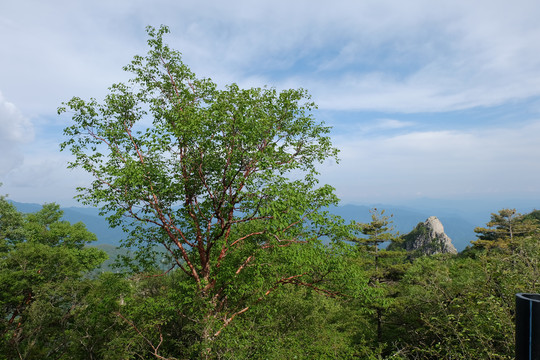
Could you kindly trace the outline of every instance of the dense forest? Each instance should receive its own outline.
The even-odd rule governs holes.
[[[514,295],[519,292],[539,292],[540,210],[523,216],[507,209],[494,214],[486,228],[477,228],[478,239],[461,254],[414,255],[404,250],[389,250],[378,248],[382,241],[394,241],[398,246],[403,237],[392,235],[390,219],[379,212],[373,211],[373,221],[367,224],[349,223],[350,232],[338,249],[330,247],[310,248],[310,264],[299,263],[297,244],[282,252],[268,253],[259,267],[235,282],[226,308],[242,307],[249,298],[257,297],[249,310],[239,315],[217,335],[203,342],[201,327],[207,306],[194,297],[190,278],[180,271],[164,272],[163,258],[128,264],[144,266],[144,270],[117,261],[118,268],[113,272],[93,272],[107,257],[106,253],[91,246],[96,237],[81,223],[71,224],[61,219],[62,213],[57,204],[47,204],[37,213],[22,214],[2,196],[0,200],[0,301],[2,313],[0,359],[188,359],[201,357],[223,359],[348,359],[511,359],[514,355]],[[299,266],[321,277],[310,283],[294,279],[275,281],[281,272],[298,270]],[[257,289],[274,284],[263,300]]]
[[[63,131],[67,139],[61,149],[74,155],[69,167],[87,170],[95,181],[78,191],[80,203],[100,208],[111,227],[122,228],[127,236],[113,272],[98,270],[108,255],[91,244],[97,238],[81,223],[64,222],[59,205],[46,203],[38,212],[22,214],[4,197],[0,197],[0,292],[1,324],[0,359],[484,359],[511,359],[514,354],[514,293],[539,291],[540,211],[522,215],[509,208],[493,213],[489,224],[476,228],[477,238],[460,254],[434,252],[430,256],[403,248],[408,238],[392,232],[392,217],[374,208],[370,223],[347,222],[324,209],[339,202],[331,185],[319,185],[317,164],[338,159],[338,150],[332,146],[328,127],[312,118],[316,107],[305,90],[242,89],[234,83],[221,89],[209,79],[198,79],[182,61],[180,54],[162,42],[168,28],[148,28],[150,51],[124,68],[134,76],[128,84],[114,84],[103,102],[73,97],[58,110],[71,115],[72,125]]]

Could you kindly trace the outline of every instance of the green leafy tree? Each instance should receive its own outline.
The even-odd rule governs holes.
[[[531,220],[538,224],[539,222],[540,224],[540,210],[536,210],[536,209],[529,213],[524,216],[524,219]]]
[[[7,251],[10,246],[24,238],[24,231],[23,226],[24,220],[23,215],[16,209],[14,205],[7,201],[6,196],[0,195],[0,251]]]
[[[345,359],[358,358],[358,353],[366,347],[356,346],[355,335],[359,328],[364,325],[356,310],[349,306],[347,301],[339,297],[331,297],[312,291],[305,287],[289,287],[278,293],[271,294],[266,301],[258,304],[254,307],[252,316],[240,318],[223,332],[223,337],[217,350],[221,358],[234,359]]]
[[[90,187],[80,188],[78,198],[85,204],[99,205],[113,227],[122,224],[132,234],[126,245],[150,252],[157,243],[165,248],[174,264],[186,277],[178,285],[182,290],[177,311],[197,324],[202,357],[210,356],[211,343],[232,321],[266,296],[285,285],[307,285],[324,289],[328,282],[324,279],[333,271],[322,259],[328,258],[328,250],[317,240],[326,230],[331,219],[318,209],[338,202],[329,185],[318,187],[316,164],[337,155],[328,136],[329,129],[312,118],[313,105],[304,89],[279,91],[269,88],[240,89],[235,83],[220,89],[209,79],[198,79],[182,61],[180,54],[164,44],[162,39],[168,28],[148,28],[150,50],[146,56],[138,56],[124,69],[134,75],[129,84],[114,84],[103,102],[73,98],[59,109],[59,113],[71,110],[74,125],[64,130],[68,138],[61,149],[69,149],[75,157],[70,167],[79,167],[91,173],[95,179]],[[132,321],[133,329],[143,336],[142,330]],[[158,338],[164,324],[156,324]],[[155,357],[162,356],[153,344]]]
[[[470,258],[454,257],[448,254],[418,257],[402,279],[397,304],[392,315],[397,325],[394,330],[395,345],[407,358],[422,359],[513,359],[513,293],[514,287],[505,287],[506,282],[515,275],[501,271],[508,264],[486,254],[474,259]]]
[[[136,282],[132,279],[128,279],[122,274],[115,274],[108,272],[100,274],[96,279],[86,279],[79,284],[78,289],[79,296],[77,305],[72,312],[72,316],[63,334],[66,346],[64,358],[69,359],[87,359],[120,360],[134,358],[143,344],[134,337],[131,330],[117,314],[123,309],[130,300],[136,287]]]
[[[107,257],[104,253],[94,248],[87,248],[83,246],[96,239],[94,234],[88,232],[82,223],[72,225],[68,222],[61,221],[62,213],[56,204],[47,204],[38,212],[25,215],[18,212],[5,198],[0,198],[0,233],[3,237],[4,246],[0,254],[0,331],[2,335],[1,352],[9,358],[37,359],[58,357],[65,349],[66,340],[63,335],[65,327],[81,297],[80,279],[84,274],[98,266]]]
[[[85,225],[81,222],[73,224],[65,220],[61,220],[63,213],[58,204],[43,204],[41,211],[34,213],[30,213],[25,216],[24,230],[27,241],[41,244],[53,247],[64,247],[74,249],[82,249],[86,245],[97,240],[96,236],[87,230]]]

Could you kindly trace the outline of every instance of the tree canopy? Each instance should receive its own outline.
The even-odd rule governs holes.
[[[62,335],[64,330],[63,323],[73,316],[73,303],[77,296],[81,278],[96,267],[106,259],[106,254],[98,249],[84,246],[96,240],[96,236],[87,230],[83,223],[72,224],[61,219],[63,214],[57,204],[45,204],[38,212],[27,214],[20,213],[5,197],[0,196],[0,333],[4,340],[0,345],[0,353],[10,358],[53,358],[61,354],[65,339]]]
[[[197,77],[183,62],[180,53],[169,48],[162,40],[169,28],[163,26],[158,29],[147,27],[149,51],[146,56],[137,56],[124,69],[134,75],[128,84],[113,84],[103,102],[71,98],[58,112],[71,111],[73,125],[65,129],[66,140],[61,147],[71,151],[76,159],[69,165],[87,170],[95,179],[90,187],[80,188],[78,197],[84,204],[99,205],[113,227],[123,224],[131,236],[127,244],[150,253],[157,243],[166,249],[174,263],[191,281],[192,301],[202,301],[206,310],[200,312],[204,325],[200,335],[207,340],[216,335],[236,317],[249,309],[249,298],[253,304],[283,284],[316,284],[324,292],[324,279],[330,272],[332,261],[323,261],[327,248],[320,246],[319,236],[329,234],[330,218],[321,208],[337,203],[332,186],[318,186],[316,164],[329,159],[337,160],[337,150],[331,144],[328,127],[314,120],[313,111],[316,107],[305,90],[264,88],[242,89],[235,84],[219,87],[209,79]],[[252,280],[242,282],[243,273],[254,270],[265,279],[262,284]],[[241,306],[228,308],[231,298],[237,297]],[[214,328],[209,324],[216,321],[221,324]],[[283,258],[276,257],[279,252],[285,253]]]

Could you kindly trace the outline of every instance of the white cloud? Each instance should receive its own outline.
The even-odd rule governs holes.
[[[442,111],[500,104],[513,99],[540,95],[540,51],[536,48],[540,34],[540,8],[535,1],[455,1],[446,3],[418,0],[397,3],[393,1],[298,1],[292,2],[279,1],[177,2],[162,0],[149,4],[139,1],[119,1],[67,2],[57,0],[46,2],[32,1],[8,3],[0,18],[0,29],[6,36],[4,46],[15,54],[0,59],[0,73],[5,93],[19,105],[25,100],[27,109],[53,112],[60,102],[74,95],[99,97],[110,83],[127,79],[120,69],[135,54],[145,52],[144,25],[171,25],[172,33],[166,41],[183,52],[186,62],[201,76],[209,76],[222,83],[237,82],[247,86],[268,84],[280,87],[299,86],[311,89],[321,107],[332,109],[351,109],[413,112],[418,111]],[[29,97],[27,88],[37,95]]]
[[[411,126],[414,123],[393,119],[378,119],[377,124],[377,128],[380,129],[386,130],[387,129],[399,129]]]
[[[8,102],[0,92],[0,177],[3,177],[22,163],[24,158],[23,153],[23,146],[32,141],[34,136],[33,127],[30,121],[25,117],[21,113],[13,103]]]
[[[360,122],[353,124],[348,124],[345,131],[348,133],[355,133],[355,132],[364,136],[368,134],[384,132],[397,130],[409,128],[416,124],[413,122],[400,120],[388,118],[381,118],[366,122]],[[340,126],[338,127],[342,128],[345,126]]]
[[[73,199],[76,194],[76,186],[88,186],[92,180],[91,176],[79,169],[72,170],[67,168],[67,163],[70,158],[69,154],[59,153],[57,144],[51,143],[40,143],[34,145],[33,149],[29,153],[25,154],[24,161],[15,169],[5,176],[2,188],[2,192],[8,193],[11,199],[21,202],[41,203],[50,202],[56,202],[66,206],[73,206],[79,204]]]
[[[537,165],[540,152],[540,144],[537,139],[540,134],[540,121],[523,124],[517,124],[511,127],[478,130],[452,131],[415,131],[393,136],[364,136],[360,133],[336,137],[335,144],[341,151],[340,156],[342,160],[339,165],[330,166],[322,169],[323,181],[334,185],[338,190],[339,196],[346,202],[389,201],[401,198],[413,198],[419,195],[437,198],[450,198],[457,195],[462,196],[469,194],[514,194],[539,196],[537,185],[540,181],[540,170]]]

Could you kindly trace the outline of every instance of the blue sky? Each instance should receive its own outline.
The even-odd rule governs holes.
[[[57,202],[63,205],[74,205],[75,187],[90,183],[89,175],[65,169],[70,154],[58,152],[63,128],[69,125],[69,117],[57,117],[56,108],[73,96],[102,98],[111,84],[129,79],[121,69],[136,54],[146,53],[145,25],[169,25],[168,43],[183,53],[184,60],[199,77],[209,77],[221,85],[235,82],[244,87],[269,85],[280,89],[300,86],[309,90],[319,107],[315,117],[333,127],[332,140],[341,151],[339,164],[328,162],[320,166],[321,180],[334,186],[342,202],[361,204],[406,202],[424,198],[443,199],[527,199],[540,202],[540,4],[536,1],[424,1],[420,0],[398,1],[181,1],[99,0],[91,1],[19,1],[0,3],[0,181],[4,184],[0,190],[18,202]]]

